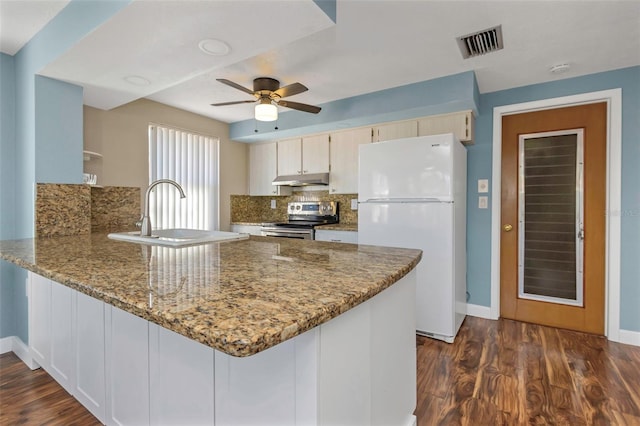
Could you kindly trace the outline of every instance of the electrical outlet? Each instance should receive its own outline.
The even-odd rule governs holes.
[[[271,201],[270,207],[271,205],[271,209],[276,209],[276,201],[277,200],[273,199]]]
[[[479,197],[478,198],[478,208],[481,209],[487,209],[488,207],[488,196],[481,196]]]
[[[488,179],[479,179],[478,182],[478,193],[488,193],[489,189]]]
[[[356,198],[352,199],[351,200],[351,210],[357,210],[358,208],[358,199],[354,199]]]

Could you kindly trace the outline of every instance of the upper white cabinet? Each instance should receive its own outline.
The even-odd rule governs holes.
[[[358,193],[358,160],[359,152],[358,147],[362,144],[370,143],[372,138],[372,130],[369,128],[360,128],[351,130],[343,131],[331,134],[330,162],[331,166],[329,190],[331,194]]]
[[[249,148],[249,194],[253,196],[278,195],[287,195],[291,194],[291,187],[273,186],[272,182],[278,174],[278,169],[277,144],[273,142],[264,144],[251,144]]]
[[[418,135],[423,136],[447,133],[453,133],[462,142],[468,144],[473,142],[474,132],[474,118],[472,110],[468,110],[455,113],[431,116],[418,120]]]
[[[381,125],[374,128],[373,137],[373,142],[379,142],[391,140],[418,136],[418,125],[417,121],[413,120],[411,121],[404,121]]]
[[[327,134],[278,141],[277,145],[278,175],[293,175],[317,173],[327,173],[329,170],[329,135]]]

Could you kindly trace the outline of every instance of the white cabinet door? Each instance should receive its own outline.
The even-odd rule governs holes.
[[[302,173],[302,139],[298,138],[293,139],[277,141],[277,169],[278,175],[297,175]]]
[[[329,172],[329,135],[327,134],[315,135],[317,136],[304,137],[302,140],[302,174],[325,173]]]
[[[106,324],[107,336],[106,342],[107,364],[107,424],[122,425],[149,425],[149,377],[148,354],[148,321],[109,305]]]
[[[424,136],[447,133],[453,133],[460,141],[469,143],[473,141],[474,119],[473,113],[469,110],[456,113],[431,116],[423,118],[418,121],[418,136]]]
[[[76,323],[75,334],[75,389],[73,393],[77,400],[104,424],[106,413],[106,384],[105,361],[105,306],[103,302],[79,292],[75,292],[75,319]]]
[[[296,354],[295,339],[291,339],[252,356],[246,357],[234,357],[218,351],[215,352],[215,425],[296,425]],[[307,421],[299,424],[309,424]]]
[[[48,371],[51,375],[64,389],[73,394],[75,383],[75,361],[74,340],[74,290],[55,282],[51,282],[51,339],[50,368]]]
[[[291,195],[291,187],[273,186],[272,182],[278,174],[277,165],[277,144],[274,142],[265,144],[252,144],[249,148],[250,163],[249,172],[249,193],[253,196],[278,195]]]
[[[245,233],[251,235],[256,235],[260,236],[261,234],[261,226],[257,225],[241,225],[235,224],[237,225],[231,225],[231,228],[232,232],[243,233]]]
[[[354,194],[358,192],[358,145],[370,143],[372,138],[372,130],[369,128],[362,128],[353,130],[339,132],[331,134],[330,151],[330,186],[329,190],[331,194]]]
[[[214,425],[214,352],[212,348],[154,324],[150,323],[149,328],[150,411],[150,424],[155,425]]]
[[[401,122],[397,122],[379,126],[374,129],[374,141],[378,142],[399,139],[418,136],[418,126],[417,121],[405,121]]]
[[[249,177],[249,194],[253,196],[276,194],[275,193],[277,187],[270,184],[277,175],[277,147],[275,143],[268,144],[251,144],[249,148],[249,160],[250,164]]]
[[[358,244],[358,233],[355,231],[348,231],[326,230],[317,229],[315,233],[315,239],[319,241],[336,242],[347,243],[351,243]]]
[[[30,273],[29,324],[29,344],[31,355],[36,362],[45,370],[49,371],[51,340],[51,281],[34,273]]]

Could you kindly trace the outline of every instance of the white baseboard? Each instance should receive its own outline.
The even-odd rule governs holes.
[[[488,319],[492,319],[491,316],[491,311],[490,307],[480,306],[482,305],[467,304],[467,308],[466,311],[467,315],[482,318]]]
[[[8,336],[10,337],[1,338],[0,341],[0,354],[3,354],[12,351],[13,337],[14,336]]]
[[[32,357],[29,348],[19,337],[15,336],[11,336],[0,339],[0,354],[6,353],[12,351],[18,358],[32,370],[40,368],[40,365],[35,362]]]
[[[619,342],[622,343],[636,346],[640,346],[640,332],[636,331],[626,330],[619,330]]]

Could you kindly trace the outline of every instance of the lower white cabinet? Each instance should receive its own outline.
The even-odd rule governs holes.
[[[50,360],[48,372],[66,391],[72,394],[75,383],[75,371],[74,330],[75,326],[74,303],[74,291],[70,288],[55,282],[51,282],[51,300],[50,309],[51,333]]]
[[[104,424],[106,419],[106,382],[105,359],[105,306],[103,302],[79,292],[74,291],[76,303],[75,358],[76,383],[73,394],[78,401]]]
[[[243,233],[245,233],[251,235],[256,235],[260,236],[261,234],[261,226],[259,225],[245,225],[235,224],[231,226],[232,232]]]
[[[357,231],[346,231],[328,230],[316,229],[315,235],[315,239],[319,241],[338,242],[345,243],[349,243],[358,244],[358,236]]]
[[[49,370],[51,343],[51,281],[36,274],[29,274],[29,346],[31,355],[34,361],[47,371]]]
[[[111,425],[149,425],[149,372],[148,321],[112,306],[107,306],[106,325],[107,336],[106,340],[107,402],[108,411],[106,424]]]
[[[214,425],[214,349],[152,323],[149,323],[149,360],[150,382],[150,425]]]
[[[69,335],[59,331],[51,332],[52,328],[70,329],[73,353],[63,361],[64,352],[54,349],[56,370],[74,364],[75,376],[74,396],[103,423],[110,425],[349,425],[415,425],[416,380],[415,317],[414,307],[416,274],[413,270],[399,282],[368,301],[317,327],[257,354],[247,357],[232,357],[74,290],[60,289],[58,284],[33,275],[30,296],[31,344],[38,345],[45,365],[52,365],[45,348],[57,347],[49,336],[58,336],[60,342],[69,341]]]

